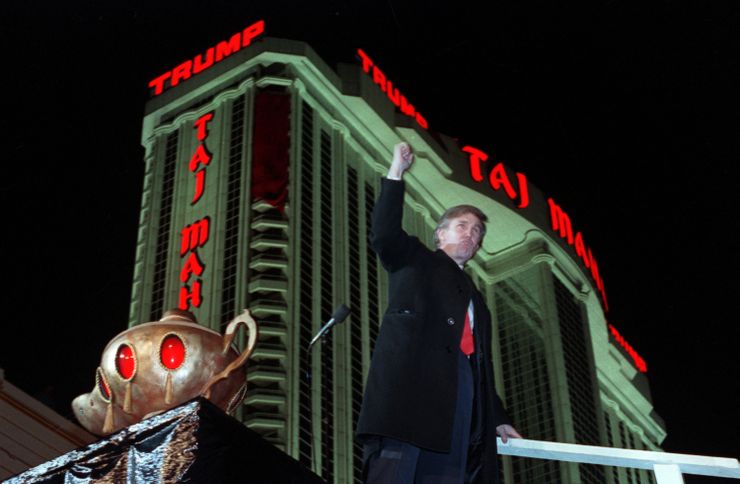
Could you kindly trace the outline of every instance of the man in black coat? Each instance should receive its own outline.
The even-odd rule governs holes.
[[[498,482],[495,434],[503,439],[520,436],[512,426],[493,385],[494,380],[491,355],[491,319],[482,297],[463,268],[479,248],[484,235],[486,216],[475,207],[464,205],[449,209],[443,216],[435,232],[437,251],[431,251],[416,238],[405,233],[402,228],[404,185],[402,177],[414,161],[409,144],[401,143],[394,147],[394,156],[387,178],[382,180],[381,193],[374,209],[371,242],[389,276],[389,306],[384,316],[372,358],[357,433],[365,452],[365,479],[367,483],[427,483]]]

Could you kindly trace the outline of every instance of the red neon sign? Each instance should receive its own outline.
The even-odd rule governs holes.
[[[183,228],[181,235],[181,258],[187,257],[180,273],[180,280],[183,284],[180,289],[178,308],[185,310],[189,309],[191,302],[194,307],[200,307],[202,300],[201,296],[202,284],[202,279],[196,279],[190,288],[188,284],[194,273],[196,277],[201,277],[205,270],[205,264],[203,264],[197,254],[196,249],[203,246],[209,240],[209,220],[206,216],[205,218]]]
[[[550,209],[551,229],[575,249],[576,254],[590,271],[598,290],[601,295],[605,310],[608,311],[608,304],[603,281],[600,276],[597,263],[590,248],[586,246],[580,231],[574,234],[569,216],[550,198],[548,202]],[[515,173],[516,184],[506,172],[503,163],[499,162],[488,173],[488,183],[494,191],[503,190],[507,197],[516,203],[518,198],[517,208],[522,209],[527,207],[530,201],[527,177],[522,173]],[[481,150],[471,146],[463,146],[462,151],[468,154],[470,176],[476,182],[481,182],[486,178],[483,173],[482,166],[490,156]]]
[[[385,93],[389,99],[395,106],[399,107],[401,112],[406,115],[415,119],[418,124],[424,129],[428,129],[428,124],[425,118],[408,101],[406,97],[399,92],[398,88],[395,88],[392,83],[363,50],[358,48],[357,53],[362,62],[363,71],[372,77],[374,83],[380,87],[381,91]]]
[[[529,193],[526,176],[521,173],[516,173],[517,184],[518,192],[514,187],[504,168],[504,164],[500,162],[493,167],[489,174],[488,180],[492,189],[497,191],[503,188],[508,197],[514,201],[518,196],[520,200],[516,208],[526,208],[529,204]],[[488,160],[489,156],[479,149],[469,146],[464,146],[461,151],[468,153],[471,176],[475,182],[480,182],[484,179],[481,169],[481,164]]]
[[[180,289],[178,308],[188,310],[191,304],[196,307],[200,307],[202,300],[201,294],[202,288],[202,279],[197,279],[188,287],[191,277],[202,278],[206,266],[198,256],[197,249],[204,246],[209,238],[210,218],[208,216],[184,227],[181,232],[180,258],[185,259],[179,277],[183,285]],[[212,112],[208,112],[193,122],[197,138],[200,142],[188,164],[189,171],[195,175],[195,189],[191,205],[195,205],[201,198],[204,192],[205,184],[205,172],[213,158],[206,146],[206,141],[208,137],[208,123],[212,121],[214,117]]]
[[[201,247],[207,242],[209,235],[210,217],[206,217],[192,224],[185,226],[181,232],[181,242],[180,257],[184,256],[189,251],[194,251],[197,247]]]
[[[196,186],[194,195],[190,205],[195,204],[202,196],[205,184],[205,172],[206,168],[210,163],[212,158],[205,144],[205,140],[208,134],[207,125],[213,118],[213,113],[207,113],[194,122],[194,127],[197,131],[197,139],[202,142],[198,146],[189,163],[189,170],[195,174],[196,178]],[[200,170],[198,170],[200,164],[204,167]]]
[[[253,40],[265,31],[264,20],[260,20],[240,31],[234,34],[228,39],[220,42],[206,51],[205,56],[200,54],[193,58],[183,62],[171,70],[164,73],[150,81],[148,86],[153,89],[153,96],[157,96],[163,93],[165,89],[173,87],[195,75],[199,74],[229,56],[250,45]]]
[[[637,369],[643,373],[647,373],[647,366],[645,361],[624,338],[617,330],[612,324],[608,324],[608,328],[610,332],[617,342],[629,355],[633,360]]]
[[[601,295],[605,310],[608,311],[608,304],[603,281],[599,273],[598,265],[590,248],[585,245],[581,231],[577,231],[574,235],[570,217],[561,207],[556,204],[552,198],[548,198],[548,203],[550,207],[551,228],[555,232],[571,246],[574,247],[576,254],[583,262],[586,268],[590,269],[592,277],[597,284],[597,288]]]

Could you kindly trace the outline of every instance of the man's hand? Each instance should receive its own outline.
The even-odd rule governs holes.
[[[503,443],[507,442],[509,437],[514,438],[523,438],[512,426],[505,424],[496,427],[496,432],[501,438]]]
[[[393,157],[390,169],[388,173],[387,178],[395,180],[400,180],[405,172],[409,169],[414,160],[414,156],[410,146],[408,143],[403,142],[395,145]]]

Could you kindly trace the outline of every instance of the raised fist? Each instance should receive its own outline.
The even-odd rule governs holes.
[[[388,176],[389,178],[400,179],[405,171],[409,169],[415,159],[411,148],[408,143],[403,142],[395,145],[394,148],[393,158]]]

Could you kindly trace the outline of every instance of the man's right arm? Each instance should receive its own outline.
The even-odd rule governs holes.
[[[387,175],[387,178],[391,180],[401,180],[404,174],[410,167],[414,160],[414,156],[410,146],[408,143],[403,142],[395,145],[391,166]]]
[[[403,203],[405,188],[402,178],[413,162],[414,158],[408,143],[400,143],[394,146],[394,155],[387,177],[381,181],[381,192],[373,210],[371,244],[386,269],[390,271],[396,270],[406,263],[414,245],[419,243],[416,239],[411,237],[403,231],[402,226]]]

